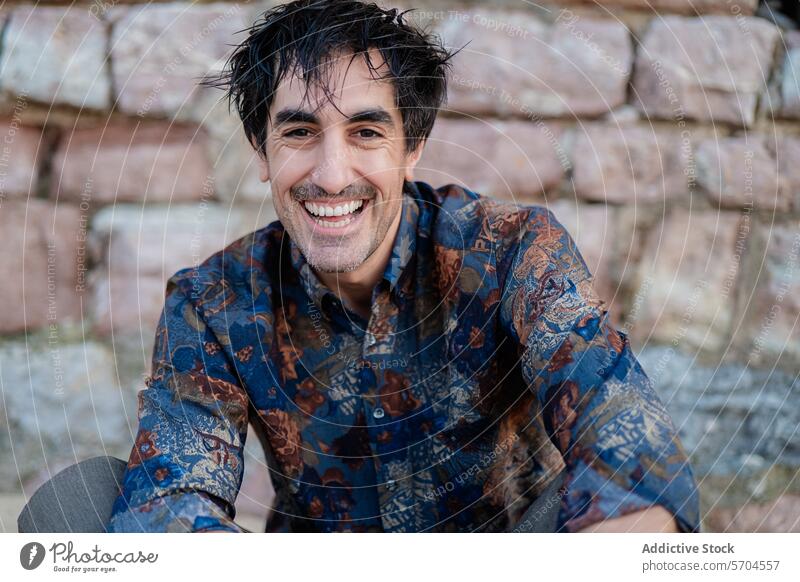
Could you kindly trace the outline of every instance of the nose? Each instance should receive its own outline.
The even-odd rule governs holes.
[[[316,164],[311,174],[311,179],[316,185],[332,195],[338,193],[354,182],[354,177],[348,144],[332,132],[325,132],[330,135],[324,135],[318,148]]]

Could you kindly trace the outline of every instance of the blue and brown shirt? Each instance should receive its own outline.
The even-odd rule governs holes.
[[[556,477],[565,478],[558,497],[558,531],[575,531],[596,522],[660,504],[674,514],[682,531],[699,531],[699,502],[692,471],[672,422],[635,357],[625,334],[615,330],[572,238],[547,208],[501,202],[451,184],[435,190],[423,182],[405,183],[401,223],[382,280],[374,287],[369,321],[348,309],[317,277],[278,220],[246,236],[194,267],[180,270],[168,280],[165,303],[156,334],[151,373],[139,398],[139,429],[108,530],[112,531],[239,531],[233,507],[243,476],[243,447],[250,423],[263,442],[276,497],[266,531],[511,531]]]

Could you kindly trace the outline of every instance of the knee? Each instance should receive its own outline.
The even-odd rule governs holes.
[[[23,509],[18,518],[18,529],[20,533],[67,532],[103,532],[111,513],[111,509],[119,491],[126,465],[125,461],[111,456],[100,456],[84,460],[68,467],[54,476],[36,491]]]

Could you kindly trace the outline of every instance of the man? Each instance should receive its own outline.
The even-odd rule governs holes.
[[[139,430],[108,529],[112,531],[239,531],[232,508],[242,480],[244,442],[249,422],[262,437],[277,497],[267,531],[531,531],[532,508],[550,491],[558,531],[699,531],[698,501],[692,473],[676,432],[623,334],[613,329],[573,240],[547,209],[499,202],[451,184],[435,190],[412,177],[446,92],[446,76],[451,56],[437,41],[404,22],[401,14],[352,1],[299,0],[267,11],[232,57],[225,75],[211,84],[225,87],[259,156],[260,180],[270,183],[279,220],[239,240],[196,267],[180,270],[169,281],[146,390],[140,393]]]

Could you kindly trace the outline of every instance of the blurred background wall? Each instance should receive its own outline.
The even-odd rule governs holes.
[[[701,484],[705,528],[710,531],[800,531],[800,326],[800,37],[795,1],[719,0],[489,0],[485,1],[405,0],[381,4],[417,10],[406,17],[440,34],[449,46],[467,45],[456,59],[448,106],[439,117],[417,175],[435,186],[455,182],[496,198],[549,206],[575,237],[619,328],[627,333],[675,421]],[[197,88],[198,78],[221,69],[232,47],[246,37],[242,31],[275,2],[175,2],[142,4],[96,0],[88,2],[3,3],[0,11],[0,234],[0,531],[16,531],[15,517],[28,495],[54,473],[79,459],[106,453],[127,459],[136,429],[136,393],[143,388],[166,279],[178,269],[195,264],[233,240],[275,220],[268,186],[257,181],[254,155],[218,91]],[[271,496],[268,475],[255,439],[248,440],[246,479],[238,504],[242,522],[260,530]]]

